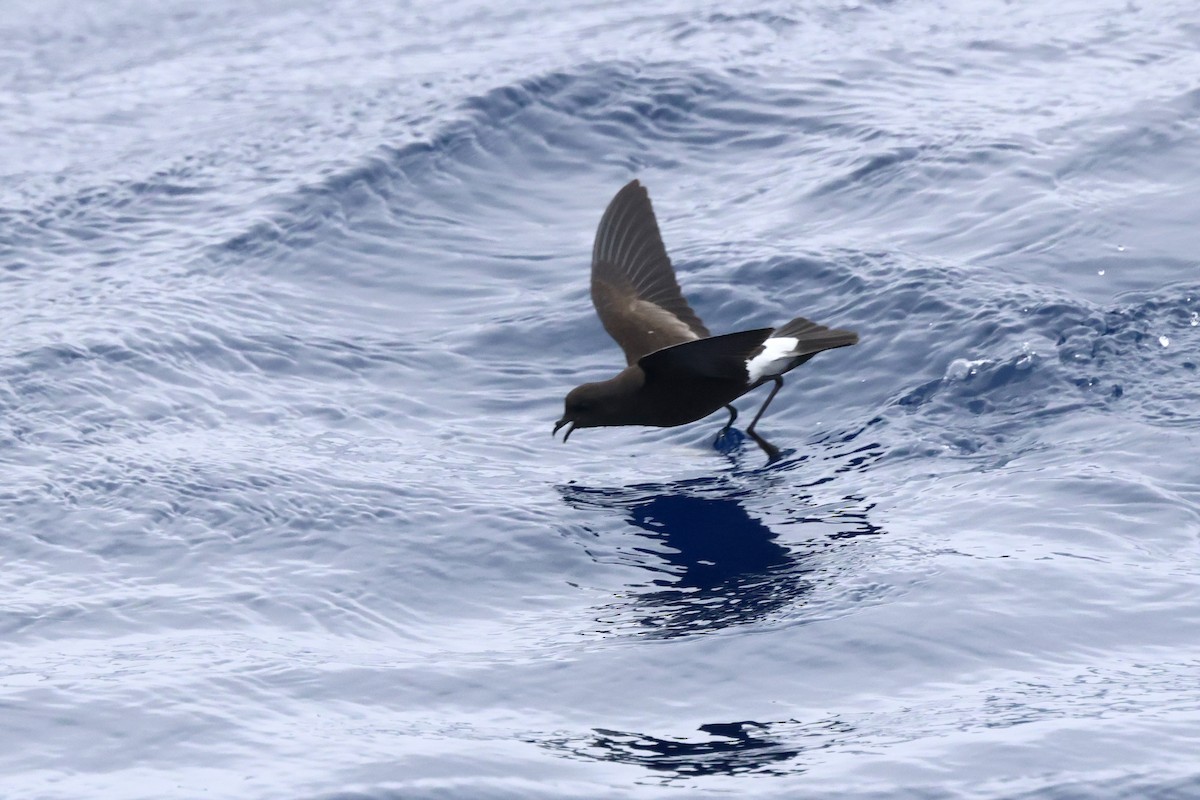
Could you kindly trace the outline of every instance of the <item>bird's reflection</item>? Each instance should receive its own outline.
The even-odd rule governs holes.
[[[807,453],[749,473],[739,470],[694,480],[604,488],[573,484],[557,487],[564,501],[582,517],[580,542],[596,562],[634,567],[641,577],[596,615],[603,630],[665,638],[708,633],[732,626],[788,619],[822,618],[870,599],[872,590],[858,582],[854,592],[840,590],[862,564],[855,554],[862,537],[883,533],[871,520],[873,504],[859,494],[833,489],[840,482],[852,480],[882,456],[883,447],[863,435],[877,422],[873,420],[860,429],[821,440]],[[834,718],[814,721],[724,722],[701,725],[695,736],[671,737],[597,727],[576,736],[540,738],[538,743],[567,756],[639,766],[669,782],[710,775],[789,774],[805,771],[804,754],[832,746],[853,733],[846,723]]]
[[[781,774],[785,771],[772,769],[772,765],[780,765],[793,759],[800,753],[800,749],[772,736],[768,725],[748,721],[742,722],[701,725],[700,735],[693,740],[660,738],[638,733],[597,729],[589,739],[573,744],[574,754],[605,761],[635,765],[674,777],[697,777],[709,775],[754,773],[761,774]]]
[[[639,634],[666,637],[693,634],[761,620],[784,608],[802,606],[806,596],[820,580],[811,556],[824,551],[832,537],[843,538],[879,532],[868,520],[860,498],[846,498],[846,508],[796,511],[810,497],[802,492],[787,497],[789,524],[822,523],[817,542],[781,544],[779,534],[746,506],[753,493],[730,477],[716,477],[668,484],[647,484],[617,488],[594,488],[571,485],[559,487],[564,500],[576,509],[617,511],[639,533],[630,545],[628,538],[617,545],[617,561],[638,565],[651,573],[648,582],[633,586],[634,600],[613,608],[626,630],[631,622]],[[593,557],[605,547],[592,546]],[[836,520],[834,530],[826,526]]]
[[[700,725],[697,735],[683,738],[668,738],[633,732],[598,729],[576,739],[566,738],[543,740],[539,744],[568,756],[638,766],[662,776],[665,782],[705,776],[750,774],[763,775],[797,774],[806,770],[800,756],[805,752],[829,747],[851,733],[852,727],[837,719],[827,719],[808,724],[795,721],[769,722],[744,721]]]

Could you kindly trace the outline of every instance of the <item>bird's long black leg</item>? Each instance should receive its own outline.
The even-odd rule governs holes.
[[[755,426],[783,384],[782,376],[774,376],[773,380],[775,385],[747,428],[746,433],[767,453],[769,462],[774,461],[780,457],[780,450],[755,432]]]
[[[720,436],[728,432],[732,427],[738,415],[737,409],[730,404],[728,404],[724,407],[730,412],[730,418],[726,424],[719,433]]]

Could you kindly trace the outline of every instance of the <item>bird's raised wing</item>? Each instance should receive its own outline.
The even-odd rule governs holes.
[[[635,179],[621,189],[607,207],[597,230],[593,254],[591,289],[593,303],[605,329],[624,350],[629,365],[646,355],[670,346],[709,336],[709,332],[683,296],[666,252],[646,189]]]

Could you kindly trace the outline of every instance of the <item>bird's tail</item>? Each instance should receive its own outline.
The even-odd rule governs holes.
[[[794,338],[798,341],[792,349],[792,354],[799,356],[813,354],[827,350],[853,345],[858,342],[858,334],[852,331],[841,329],[832,329],[802,317],[798,317],[771,332],[770,338]]]

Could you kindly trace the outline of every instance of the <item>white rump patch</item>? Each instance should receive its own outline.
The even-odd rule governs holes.
[[[763,351],[746,362],[748,376],[750,383],[755,383],[760,380],[778,375],[786,371],[796,356],[795,350],[799,340],[794,337],[768,338],[763,344]]]

